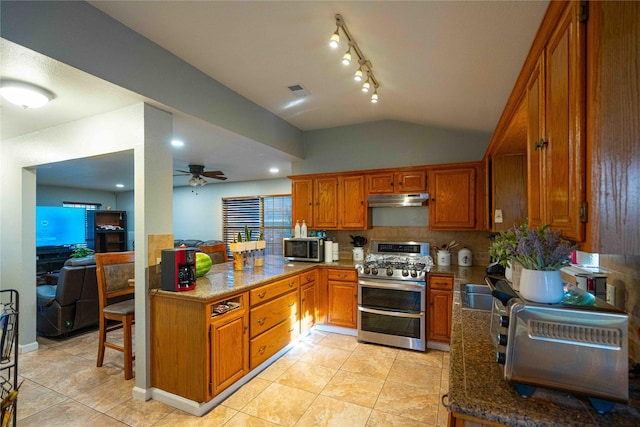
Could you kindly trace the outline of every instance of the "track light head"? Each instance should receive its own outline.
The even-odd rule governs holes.
[[[358,82],[360,82],[362,79],[363,75],[362,68],[360,68],[355,72],[354,76],[354,80]]]
[[[338,47],[340,39],[339,32],[339,27],[337,27],[335,31],[331,36],[329,43],[329,46],[334,49]]]
[[[349,65],[351,61],[351,47],[350,45],[348,49],[343,56],[342,60],[342,64],[347,65]]]
[[[374,92],[371,97],[371,103],[375,103],[374,104],[378,102],[378,98],[377,89],[375,89]]]
[[[368,78],[362,86],[362,92],[366,93],[369,92],[370,86],[369,80]]]

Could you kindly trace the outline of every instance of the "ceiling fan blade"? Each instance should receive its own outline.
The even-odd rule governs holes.
[[[176,172],[180,172],[186,174],[192,174],[192,172],[191,171],[179,170],[175,170]]]
[[[172,176],[184,176],[191,175],[193,174],[186,172],[188,173],[183,173],[175,174]],[[181,172],[180,170],[179,172]]]
[[[221,181],[227,180],[227,177],[223,176],[214,176],[216,177],[210,177],[210,178],[214,179],[223,180]]]
[[[211,178],[216,178],[216,177],[224,175],[224,172],[220,171],[204,171],[202,174],[203,176]]]

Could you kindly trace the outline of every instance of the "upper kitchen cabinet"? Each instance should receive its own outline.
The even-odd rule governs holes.
[[[587,230],[585,242],[580,246],[584,251],[611,254],[640,255],[640,48],[640,2],[589,2],[589,19],[587,23],[587,144],[586,181],[588,200]]]
[[[483,168],[480,162],[462,163],[441,166],[430,168],[428,173],[429,209],[429,228],[433,230],[481,230],[486,228],[484,222],[484,191]]]
[[[366,229],[368,225],[368,210],[366,202],[365,176],[361,174],[325,174],[321,176],[292,177],[292,221],[305,220],[309,228],[320,229]]]
[[[369,194],[401,193],[417,193],[426,191],[426,171],[423,167],[422,169],[393,170],[377,172],[367,175],[368,191]]]
[[[549,224],[556,230],[561,230],[566,238],[576,241],[584,240],[586,213],[583,208],[585,201],[584,170],[585,154],[585,23],[585,15],[581,2],[573,2],[568,5],[562,13],[537,62],[528,82],[526,91],[528,114],[528,143],[527,147],[529,192],[528,201],[530,226]]]

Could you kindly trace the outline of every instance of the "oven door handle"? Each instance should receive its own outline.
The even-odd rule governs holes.
[[[358,283],[362,288],[362,286],[394,290],[420,291],[424,290],[426,286],[415,284],[419,282],[414,282],[414,284],[401,284],[396,282],[390,283],[391,282],[384,283],[372,281],[367,280],[359,279]]]
[[[402,317],[415,318],[424,318],[424,313],[419,313],[413,314],[415,313],[398,312],[381,310],[368,308],[360,306],[358,308],[359,311],[364,312],[388,316]]]

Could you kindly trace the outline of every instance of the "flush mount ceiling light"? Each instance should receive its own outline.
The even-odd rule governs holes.
[[[342,58],[342,63],[348,66],[351,62],[352,56],[351,51],[353,50],[358,60],[359,67],[354,76],[354,80],[358,82],[362,81],[365,75],[368,77],[362,88],[363,93],[369,92],[370,87],[374,86],[374,93],[371,98],[371,103],[377,103],[378,99],[377,90],[380,85],[373,73],[372,64],[364,55],[353,36],[349,31],[341,15],[336,13],[335,17],[336,21],[336,30],[331,36],[329,44],[334,49],[339,46],[340,38],[340,29],[348,41],[348,49]]]
[[[42,107],[56,97],[51,91],[29,83],[15,80],[2,80],[0,83],[0,95],[8,101],[25,109]]]

